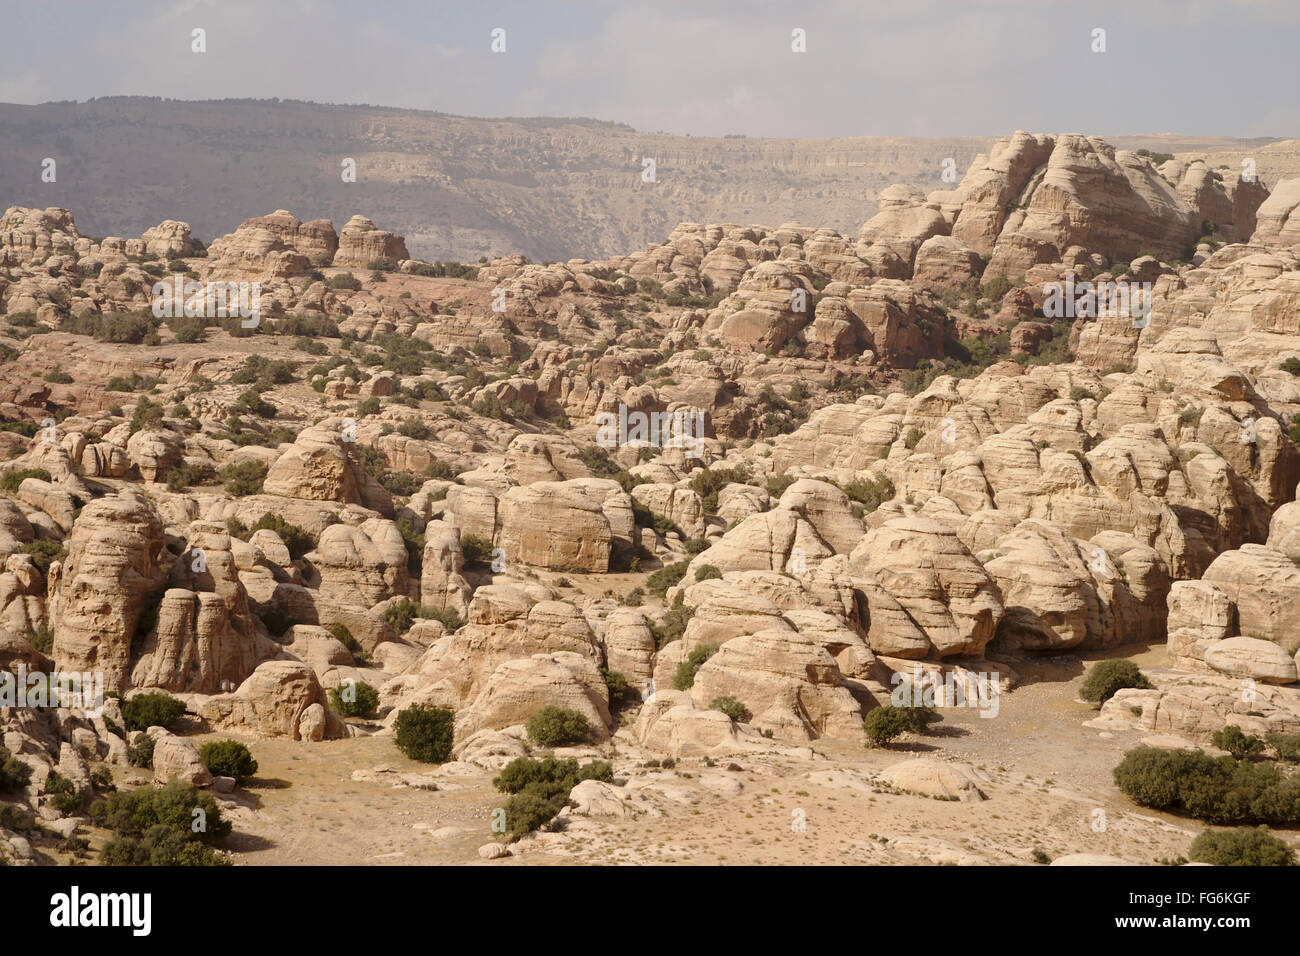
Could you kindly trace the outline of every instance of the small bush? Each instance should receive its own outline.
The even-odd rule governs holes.
[[[505,810],[506,824],[513,841],[550,823],[565,805],[566,801],[565,795],[559,794],[548,798],[532,791],[526,791],[510,797],[506,802]]]
[[[258,764],[245,744],[232,740],[204,742],[199,751],[200,757],[213,775],[234,778],[239,784],[256,775]]]
[[[662,597],[671,588],[679,584],[688,569],[689,561],[684,560],[666,566],[652,573],[646,581],[646,586],[649,590]]]
[[[1089,669],[1080,691],[1080,696],[1084,700],[1096,703],[1103,703],[1121,689],[1131,688],[1140,689],[1150,689],[1152,685],[1142,673],[1134,662],[1126,659],[1112,659],[1098,662]]]
[[[11,494],[16,495],[23,481],[29,478],[35,478],[47,482],[51,482],[51,476],[48,470],[41,468],[23,468],[5,472],[0,478],[0,487]]]
[[[1295,866],[1296,862],[1294,853],[1286,843],[1271,834],[1265,826],[1254,829],[1240,829],[1225,831],[1208,830],[1200,834],[1192,843],[1188,856],[1191,861],[1205,863],[1216,866]]]
[[[388,606],[381,616],[386,623],[400,634],[409,630],[417,618],[436,620],[440,621],[448,632],[458,630],[465,622],[455,611],[416,604],[405,598],[401,598]]]
[[[250,531],[267,530],[273,531],[285,545],[293,559],[299,559],[316,547],[316,539],[302,528],[289,522],[278,514],[267,512],[251,527]]]
[[[681,691],[689,690],[693,686],[696,675],[703,664],[717,651],[717,647],[713,645],[703,645],[690,651],[686,659],[679,663],[674,673],[673,680],[674,688]]]
[[[587,741],[592,730],[586,716],[575,711],[548,705],[528,719],[526,727],[530,740],[542,746],[563,746]]]
[[[559,759],[549,756],[540,760],[526,757],[516,758],[504,767],[498,777],[494,778],[493,785],[500,791],[513,794],[530,789],[550,795],[555,793],[566,792],[578,783],[588,779],[594,779],[609,782],[612,778],[612,766],[604,761],[596,760],[580,766],[576,758]]]
[[[268,469],[264,463],[252,459],[222,467],[218,473],[227,493],[234,497],[242,497],[261,493]]]
[[[161,404],[152,402],[146,397],[142,396],[134,408],[130,423],[129,433],[133,435],[140,431],[157,428],[162,424],[164,416],[164,409]]]
[[[867,514],[875,511],[880,505],[894,496],[895,490],[891,482],[887,479],[874,480],[869,479],[857,479],[844,485],[842,489],[850,499],[863,505]]]
[[[154,740],[146,734],[142,734],[135,745],[129,746],[127,750],[128,762],[131,766],[146,769],[152,769],[155,744]]]
[[[693,614],[693,609],[686,607],[683,597],[679,592],[676,602],[667,610],[660,625],[652,625],[651,629],[655,640],[655,645],[658,650],[675,640],[680,639]]]
[[[331,289],[338,290],[357,291],[362,287],[362,283],[350,272],[344,272],[326,279],[326,286]]]
[[[370,717],[377,711],[379,703],[379,695],[373,686],[363,681],[343,683],[329,691],[329,700],[332,709],[342,717]]]
[[[43,575],[47,574],[50,566],[55,561],[61,561],[66,555],[66,549],[61,543],[47,540],[36,540],[22,543],[18,549],[19,553],[31,555],[34,563]]]
[[[473,534],[462,534],[460,538],[461,548],[466,564],[484,564],[490,558],[494,549],[491,541]]]
[[[151,692],[137,695],[123,702],[121,708],[127,729],[143,731],[152,726],[170,728],[187,710],[184,702],[165,693],[159,692]]]
[[[1183,812],[1195,818],[1218,824],[1292,824],[1300,821],[1300,777],[1282,775],[1276,764],[1240,761],[1228,756],[1214,758],[1198,750],[1167,750],[1146,746],[1141,746],[1127,752],[1113,772],[1116,785],[1139,805],[1172,812]]]
[[[718,579],[722,579],[722,572],[715,566],[707,564],[697,569],[694,576],[696,582],[701,582],[707,580]]]
[[[607,782],[612,780],[612,767],[608,762],[598,760],[579,766],[576,759],[557,760],[551,756],[541,760],[523,757],[512,760],[492,782],[499,791],[512,794],[506,805],[506,822],[512,841],[549,823],[564,806],[569,792],[580,782],[591,779]]]
[[[31,775],[31,767],[14,757],[9,750],[0,745],[0,792],[10,792],[22,789],[28,785]]]
[[[926,726],[938,717],[930,708],[906,706],[890,706],[876,708],[869,712],[863,722],[863,727],[868,739],[868,747],[883,747],[889,745],[896,738],[907,732],[919,733],[924,732]]]
[[[210,848],[210,844],[230,835],[231,823],[222,818],[220,808],[211,794],[199,791],[186,781],[174,780],[163,787],[152,786],[112,793],[90,808],[91,816],[113,831],[114,837],[101,851],[101,862],[108,865],[153,866],[189,866],[228,865],[228,860]]]
[[[1247,735],[1238,727],[1234,725],[1228,725],[1212,734],[1211,739],[1213,746],[1226,751],[1236,758],[1240,759],[1262,753],[1266,746],[1265,741],[1253,735]]]
[[[1273,748],[1278,759],[1291,763],[1300,763],[1300,734],[1290,734],[1270,732],[1265,735],[1265,742]]]
[[[450,758],[454,733],[454,714],[450,709],[423,705],[413,705],[399,713],[394,725],[396,746],[407,758],[428,763],[444,763]]]
[[[79,812],[83,804],[83,796],[74,783],[70,780],[52,771],[46,779],[43,792],[48,798],[48,804],[62,816],[66,816]]]
[[[727,715],[730,719],[736,722],[748,722],[752,716],[746,706],[735,698],[730,696],[720,696],[712,699],[709,705],[709,709],[720,711]]]

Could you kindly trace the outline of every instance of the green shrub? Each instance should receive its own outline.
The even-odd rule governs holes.
[[[646,581],[646,587],[657,595],[664,596],[669,589],[679,584],[688,569],[689,561],[685,560],[662,567],[651,574]]]
[[[371,717],[376,711],[379,704],[379,695],[373,686],[363,681],[356,681],[351,683],[346,682],[330,690],[329,697],[331,708],[342,717]]]
[[[548,824],[563,808],[568,799],[562,793],[548,798],[530,790],[511,796],[506,802],[505,810],[506,824],[511,836],[511,841],[517,840],[524,835]]]
[[[49,567],[56,560],[61,561],[67,554],[66,549],[62,543],[45,540],[35,540],[20,544],[18,551],[32,556],[33,562],[43,575],[48,574]]]
[[[267,530],[273,531],[286,547],[294,560],[299,559],[316,547],[316,539],[302,528],[287,521],[280,514],[267,512],[251,527],[250,531]]]
[[[127,750],[128,762],[131,766],[146,769],[152,769],[155,744],[154,740],[146,734],[142,734],[135,745],[129,746]]]
[[[636,690],[630,686],[625,676],[620,672],[602,668],[602,676],[606,683],[610,709],[615,710],[636,702],[638,698]]]
[[[595,760],[580,766],[576,758],[557,759],[551,755],[539,760],[526,757],[516,758],[506,765],[493,781],[493,785],[500,791],[513,794],[529,789],[549,795],[568,791],[578,783],[588,779],[594,779],[606,782],[612,780],[612,766],[605,761]]]
[[[141,396],[133,411],[130,423],[129,433],[133,435],[140,431],[158,428],[162,424],[164,416],[164,409],[162,405],[151,401],[146,396]]]
[[[75,784],[70,780],[52,771],[46,779],[43,792],[48,798],[48,804],[62,816],[66,816],[79,812],[83,804],[83,796]]]
[[[1292,763],[1300,763],[1300,734],[1290,734],[1270,732],[1265,735],[1265,742],[1274,749],[1277,759]]]
[[[278,414],[277,406],[263,398],[260,392],[255,388],[251,388],[241,393],[234,406],[235,412],[250,414],[263,419],[272,419]]]
[[[850,499],[863,505],[867,514],[873,512],[883,503],[891,499],[895,493],[894,485],[887,479],[883,478],[879,480],[866,478],[854,480],[843,485],[842,489]]]
[[[137,695],[123,702],[121,708],[127,729],[143,731],[152,726],[170,728],[187,710],[184,702],[163,692],[150,692]]]
[[[71,317],[62,321],[61,330],[74,334],[91,336],[99,341],[112,343],[157,345],[161,341],[157,331],[159,321],[147,312],[134,312],[96,315],[88,314]],[[128,284],[128,292],[130,280],[125,280]]]
[[[428,763],[444,763],[450,758],[454,733],[454,713],[450,709],[423,705],[413,705],[399,713],[394,724],[396,746],[407,758]]]
[[[1218,866],[1296,866],[1295,854],[1285,842],[1272,835],[1266,827],[1262,826],[1254,829],[1240,829],[1225,831],[1206,830],[1193,840],[1188,856],[1191,861]]]
[[[1215,758],[1198,750],[1167,750],[1146,746],[1141,746],[1127,752],[1113,773],[1116,785],[1139,805],[1172,812],[1182,812],[1211,823],[1228,824],[1291,824],[1300,821],[1300,778],[1284,776],[1275,764],[1239,761],[1229,756]]]
[[[91,816],[113,831],[114,837],[101,851],[101,862],[107,865],[162,866],[226,865],[228,861],[209,846],[230,834],[232,825],[222,818],[220,808],[211,794],[199,791],[188,783],[175,779],[163,787],[148,786],[129,791],[112,793],[90,808]]]
[[[770,497],[774,501],[779,500],[786,489],[798,479],[792,475],[770,476],[766,482],[766,489]]]
[[[223,483],[226,492],[233,497],[239,497],[260,494],[268,471],[267,465],[259,461],[248,460],[225,466],[219,470],[218,476]]]
[[[0,745],[0,792],[10,792],[25,788],[29,783],[31,776],[31,767],[14,757],[9,750]]]
[[[417,604],[406,598],[401,598],[388,606],[381,616],[386,623],[400,634],[409,630],[417,618],[439,620],[449,632],[457,630],[466,622],[452,609],[443,609]]]
[[[681,691],[689,690],[693,686],[696,675],[701,666],[717,651],[717,647],[713,645],[702,645],[689,652],[685,660],[679,663],[674,673],[673,680],[674,688]]]
[[[694,578],[696,582],[701,582],[707,580],[718,579],[722,579],[722,572],[716,566],[705,564],[698,568],[695,573]]]
[[[745,705],[732,696],[719,696],[712,699],[709,705],[709,709],[720,711],[727,715],[732,720],[738,722],[746,722],[750,720],[752,715]]]
[[[0,487],[11,494],[16,495],[23,481],[29,478],[35,478],[47,482],[51,482],[51,476],[48,470],[41,468],[23,468],[6,471],[0,478]]]
[[[927,725],[937,719],[937,715],[931,708],[907,706],[888,706],[876,708],[869,712],[863,722],[863,729],[867,736],[869,747],[884,747],[906,732],[923,733]]]
[[[45,626],[34,631],[30,638],[30,642],[33,648],[40,653],[48,655],[52,653],[53,641],[53,631],[49,626]]]
[[[494,549],[491,541],[476,535],[468,534],[461,534],[460,539],[461,548],[466,564],[484,564],[490,558]]]
[[[258,764],[245,744],[232,740],[206,742],[200,747],[199,755],[210,772],[214,775],[234,778],[238,784],[256,775],[258,768]]]
[[[1253,735],[1247,735],[1238,727],[1234,725],[1228,725],[1212,734],[1211,739],[1213,746],[1226,751],[1236,758],[1240,759],[1262,753],[1266,746],[1265,741]]]
[[[660,649],[673,641],[680,639],[693,614],[693,609],[685,606],[683,595],[679,593],[675,602],[665,613],[661,624],[651,626],[656,648]]]
[[[581,781],[591,779],[607,782],[612,780],[612,767],[608,762],[598,760],[579,766],[576,759],[557,760],[551,756],[541,760],[523,757],[511,761],[492,782],[498,790],[512,795],[506,804],[506,823],[513,841],[551,821],[566,803],[568,793]]]
[[[1096,703],[1103,703],[1121,689],[1131,688],[1140,689],[1148,689],[1152,686],[1133,661],[1125,659],[1111,659],[1097,662],[1089,669],[1080,691],[1080,696],[1084,700]]]
[[[328,288],[336,290],[340,290],[357,291],[362,287],[362,283],[350,272],[343,272],[327,279],[325,283]]]
[[[715,514],[718,507],[718,494],[725,485],[731,483],[747,483],[747,475],[738,469],[725,468],[715,469],[704,468],[695,471],[688,486],[701,496],[704,511],[708,514]]]
[[[579,712],[550,705],[545,707],[530,718],[525,726],[530,740],[542,746],[562,746],[586,741],[591,733],[591,727],[586,717]]]
[[[207,473],[205,468],[182,461],[174,466],[167,474],[166,485],[169,491],[178,492],[203,481]]]

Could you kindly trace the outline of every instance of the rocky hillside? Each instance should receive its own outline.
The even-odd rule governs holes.
[[[1196,159],[1151,159],[1083,136],[1018,134],[996,141],[946,190],[893,185],[856,231],[788,222],[760,227],[684,222],[637,252],[541,265],[512,254],[472,267],[420,261],[385,216],[303,220],[279,208],[203,245],[185,221],[168,219],[133,237],[84,237],[71,211],[12,206],[0,221],[0,667],[102,673],[109,692],[166,692],[184,703],[188,730],[257,741],[390,740],[417,704],[446,709],[453,759],[429,775],[357,766],[348,780],[455,790],[553,742],[618,766],[565,780],[565,815],[590,821],[683,815],[683,786],[740,793],[714,766],[748,760],[796,781],[830,754],[861,751],[864,721],[916,674],[989,680],[1014,699],[1020,670],[1143,646],[1167,654],[1147,688],[1121,689],[1090,717],[1112,747],[1159,733],[1196,748],[1229,723],[1257,735],[1300,733],[1300,452],[1300,181],[1245,182]],[[50,775],[90,795],[100,764],[121,776],[142,738],[111,699],[100,716],[15,710],[3,718],[4,746],[33,773],[25,804],[51,813]],[[937,755],[864,775],[871,792],[976,801],[1012,786]],[[256,314],[203,315],[202,296],[159,317],[154,284],[258,283]],[[1148,312],[1049,314],[1051,289],[1113,282],[1148,288]],[[153,778],[217,785],[186,735],[153,727]],[[577,847],[583,827],[508,841],[481,829],[484,857]],[[509,829],[518,838],[562,810],[549,791],[531,824],[511,802]],[[1090,852],[1083,811],[1053,836],[1074,853]],[[951,860],[956,850],[901,840],[879,852]],[[560,707],[585,730],[571,736],[535,723],[543,708]],[[958,853],[964,862],[1009,859],[1023,850],[987,845]],[[367,686],[374,700],[353,712],[337,692]],[[677,761],[698,763],[698,780],[663,777]],[[1111,794],[1108,772],[1076,785]],[[0,823],[0,851],[24,856]],[[993,759],[1016,771],[1020,745]],[[1082,720],[1043,716],[1079,734]],[[1105,853],[1137,853],[1118,836]]]

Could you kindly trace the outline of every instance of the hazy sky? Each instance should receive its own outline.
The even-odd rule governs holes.
[[[897,135],[920,136],[999,135],[1017,129],[1117,134],[1151,132],[1243,136],[1300,136],[1300,1],[1289,0],[1138,0],[1091,2],[1044,0],[786,0],[605,2],[441,0],[217,0],[45,2],[0,0],[5,55],[0,61],[0,102],[26,103],[131,94],[181,98],[272,97],[409,107],[476,116],[583,116],[625,122],[641,130],[703,135],[806,136]],[[191,30],[206,29],[207,53],[191,53]],[[807,53],[791,52],[791,30],[806,30]],[[491,30],[505,29],[506,52],[490,52]],[[1106,53],[1091,52],[1093,29],[1106,29]]]

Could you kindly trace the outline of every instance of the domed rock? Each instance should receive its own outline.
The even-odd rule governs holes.
[[[955,655],[978,655],[992,638],[1005,612],[997,584],[947,525],[923,518],[894,518],[867,533],[848,558],[857,584],[865,592],[870,610],[869,644],[876,653],[907,658]]]

